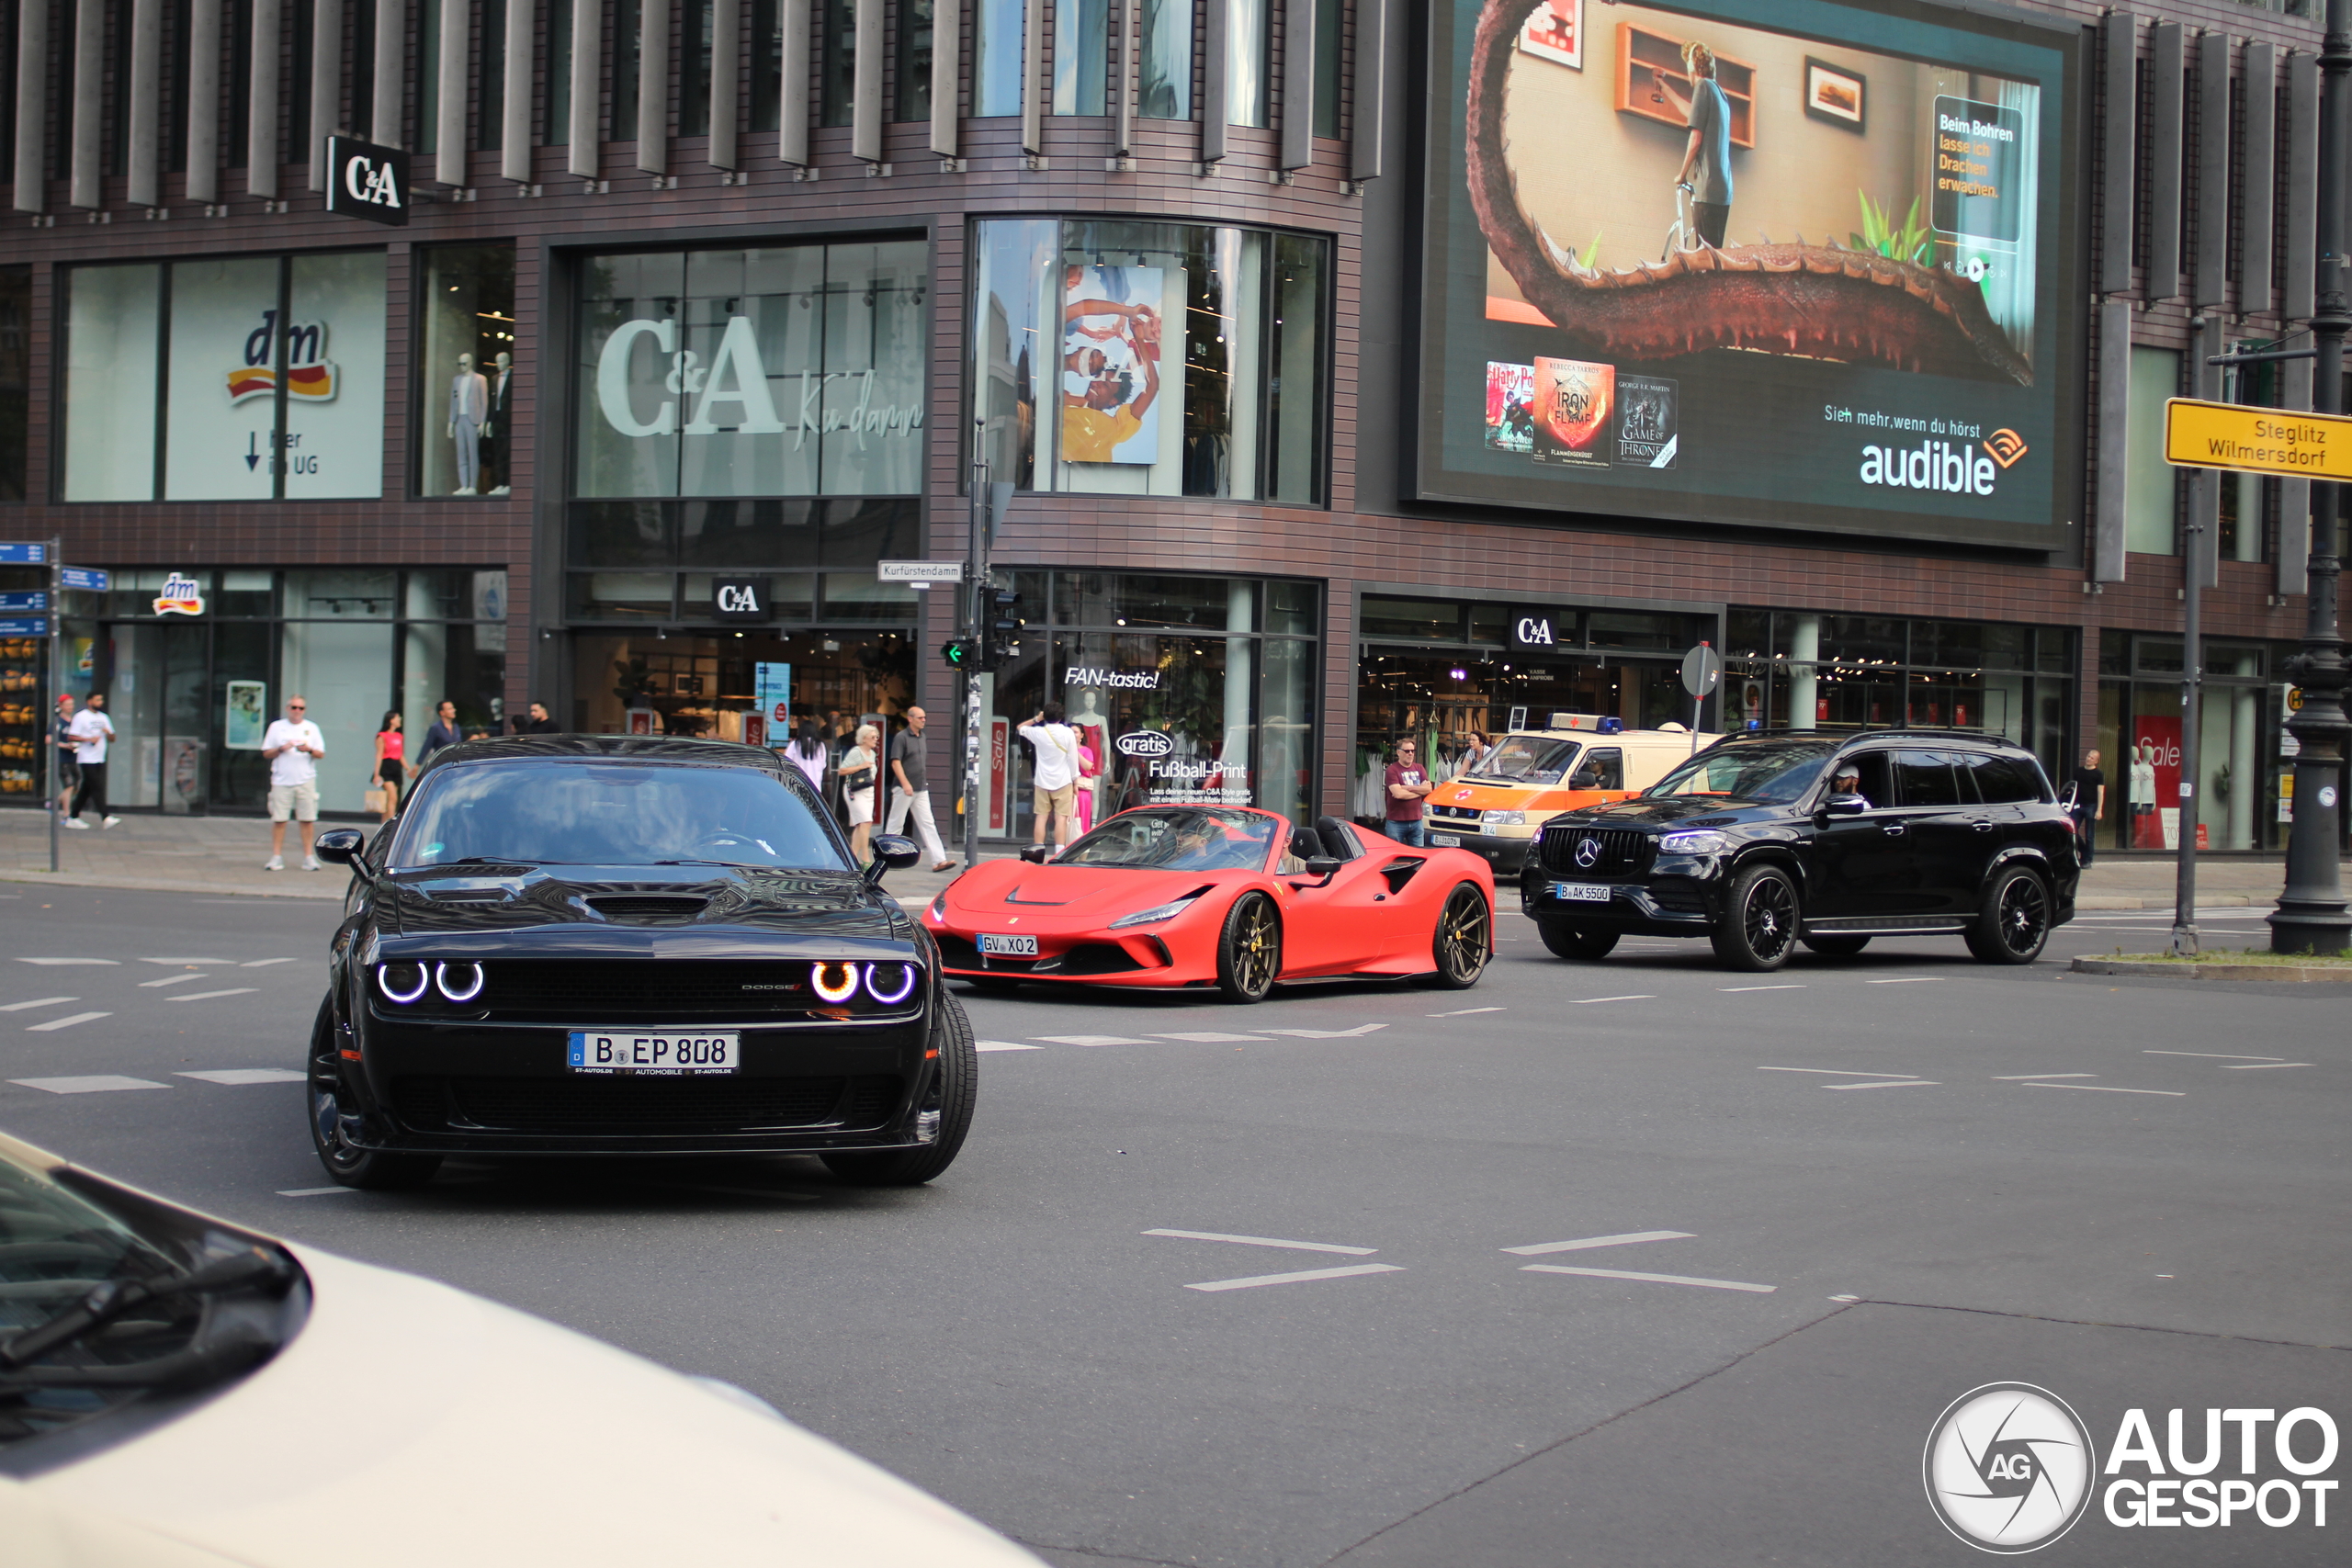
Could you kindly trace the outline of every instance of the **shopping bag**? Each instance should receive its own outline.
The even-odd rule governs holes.
[[[364,793],[364,801],[366,809],[381,815],[389,809],[389,792],[379,784],[367,788]]]

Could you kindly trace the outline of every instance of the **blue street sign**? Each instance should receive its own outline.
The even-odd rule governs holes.
[[[110,574],[105,570],[63,566],[59,568],[62,588],[99,592],[109,592]]]
[[[48,547],[46,543],[33,542],[0,542],[0,565],[32,565],[48,564]]]
[[[0,612],[23,612],[44,611],[48,608],[48,594],[44,592],[0,592]]]
[[[0,637],[45,637],[49,635],[50,627],[46,617],[0,619]]]

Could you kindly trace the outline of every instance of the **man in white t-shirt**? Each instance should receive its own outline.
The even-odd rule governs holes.
[[[1072,837],[1080,761],[1076,735],[1067,723],[1062,704],[1049,701],[1029,723],[1020,726],[1018,733],[1035,748],[1035,764],[1033,775],[1035,844],[1044,845],[1049,819],[1053,822],[1057,847],[1067,847]]]
[[[92,693],[85,708],[66,726],[66,733],[74,744],[74,758],[82,778],[66,818],[65,827],[87,830],[81,815],[93,805],[101,818],[101,827],[109,829],[119,822],[120,818],[108,812],[107,801],[107,761],[108,746],[116,733],[105,711],[105,694]]]
[[[296,694],[287,700],[287,716],[271,724],[263,739],[263,753],[272,767],[267,806],[272,824],[272,853],[264,869],[283,871],[282,850],[289,814],[299,821],[306,871],[321,870],[314,851],[318,801],[315,763],[323,754],[323,737],[318,727],[307,718],[307,699]]]

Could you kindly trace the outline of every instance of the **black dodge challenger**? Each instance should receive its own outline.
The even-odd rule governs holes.
[[[878,835],[865,873],[804,778],[770,750],[714,741],[552,735],[466,743],[435,753],[392,824],[368,844],[355,829],[322,833],[317,852],[355,872],[309,1054],[309,1115],[318,1156],[339,1184],[390,1189],[425,1182],[446,1156],[818,1154],[840,1179],[868,1186],[921,1184],[945,1170],[964,1141],[973,1111],[978,1058],[968,1019],[942,987],[930,937],[879,888],[882,870],[913,863],[913,842]]]

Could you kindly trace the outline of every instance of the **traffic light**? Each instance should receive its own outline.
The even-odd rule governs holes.
[[[1009,588],[989,588],[984,595],[980,614],[981,669],[1001,670],[1021,651],[1021,630],[1030,623],[1022,616],[1020,590]]]
[[[976,664],[973,646],[963,638],[947,641],[941,649],[941,657],[951,669],[964,670],[971,668]]]

